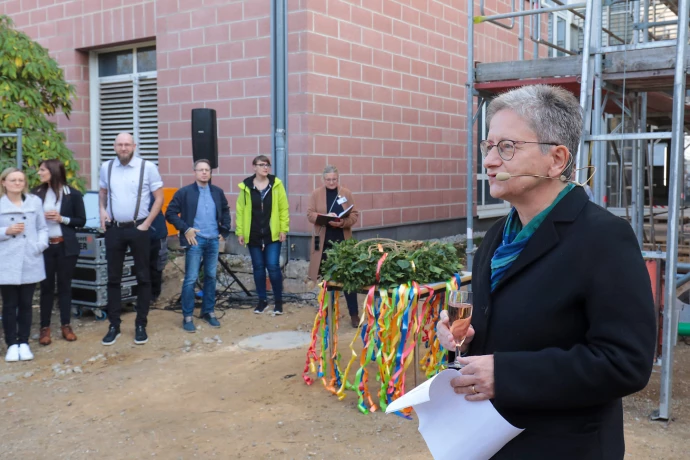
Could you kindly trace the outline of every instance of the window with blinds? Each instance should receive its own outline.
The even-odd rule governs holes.
[[[92,80],[91,85],[92,137],[92,177],[102,163],[115,157],[113,145],[117,135],[122,132],[128,132],[132,134],[137,145],[136,151],[138,155],[157,164],[158,160],[158,122],[156,55],[155,46],[146,46],[99,53],[91,56],[91,75],[98,75],[97,79]]]

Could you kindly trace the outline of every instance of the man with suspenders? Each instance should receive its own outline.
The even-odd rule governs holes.
[[[102,345],[113,345],[120,335],[121,295],[121,284],[123,264],[127,248],[131,249],[138,286],[135,327],[135,344],[145,344],[148,340],[146,330],[149,307],[151,302],[150,251],[149,227],[160,211],[163,201],[163,182],[155,165],[134,155],[136,145],[131,134],[121,132],[116,138],[114,146],[118,158],[104,163],[100,168],[99,195],[101,227],[105,229],[106,258],[108,265],[108,313],[110,324],[108,332],[102,341]],[[151,193],[155,199],[150,207]]]

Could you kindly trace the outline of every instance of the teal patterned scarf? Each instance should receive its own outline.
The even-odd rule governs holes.
[[[494,254],[491,261],[491,290],[493,291],[513,263],[519,256],[529,240],[550,212],[563,197],[576,186],[570,182],[558,195],[552,204],[531,220],[524,228],[514,207],[511,210],[505,223],[501,245],[497,249]]]

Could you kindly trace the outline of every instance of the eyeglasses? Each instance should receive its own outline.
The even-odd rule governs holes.
[[[558,143],[544,142],[533,142],[523,141],[503,140],[494,145],[489,140],[484,140],[479,143],[480,150],[483,158],[486,158],[493,147],[497,148],[499,156],[505,161],[509,161],[513,158],[516,149],[516,145],[529,144],[549,145],[558,146]]]
[[[257,164],[254,165],[261,168],[270,168],[271,166],[270,164],[264,163],[259,163]]]
[[[196,172],[205,173],[209,173],[212,171],[209,169],[195,169]]]

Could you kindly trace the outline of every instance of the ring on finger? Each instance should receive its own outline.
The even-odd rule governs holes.
[[[476,390],[475,385],[473,385],[471,386],[473,393],[473,394],[477,394],[480,393]]]

